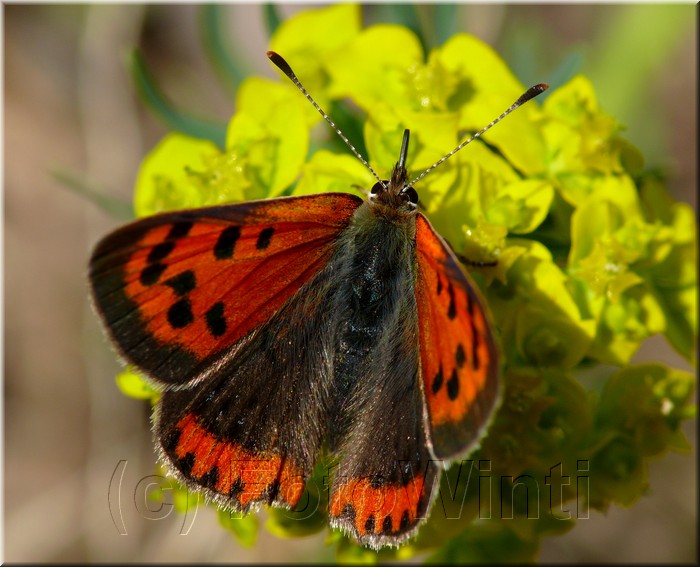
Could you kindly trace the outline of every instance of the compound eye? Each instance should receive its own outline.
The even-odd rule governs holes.
[[[370,191],[371,196],[372,195],[377,195],[382,192],[384,188],[381,183],[377,182],[372,187]]]
[[[408,187],[404,189],[403,193],[407,198],[409,203],[416,205],[418,204],[419,199],[418,195],[416,191],[413,187]]]

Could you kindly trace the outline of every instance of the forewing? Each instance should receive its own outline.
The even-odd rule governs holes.
[[[438,459],[453,459],[465,453],[478,439],[489,419],[498,398],[498,353],[492,329],[483,301],[474,285],[460,267],[453,253],[423,215],[419,214],[416,223],[417,263],[416,295],[420,337],[420,364],[432,453]]]
[[[337,237],[348,224],[353,213],[362,201],[349,194],[325,194],[302,197],[293,197],[162,214],[135,222],[110,234],[97,245],[90,262],[90,280],[94,302],[119,350],[127,360],[164,385],[182,385],[198,378],[222,352],[241,344],[248,334],[272,317],[299,288],[321,270],[332,254]]]

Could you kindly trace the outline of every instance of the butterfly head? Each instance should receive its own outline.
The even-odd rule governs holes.
[[[389,181],[384,181],[375,183],[370,191],[369,198],[370,203],[387,206],[396,209],[407,212],[412,212],[416,211],[418,203],[418,195],[415,189],[412,185],[406,185],[407,177],[407,172],[405,165],[409,139],[409,130],[405,129],[399,160],[394,167]]]

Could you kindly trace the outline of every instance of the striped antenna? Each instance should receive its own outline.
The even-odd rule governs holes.
[[[432,165],[420,175],[408,184],[406,186],[407,188],[412,186],[445,161],[465,146],[480,136],[520,106],[537,96],[549,88],[549,84],[541,83],[531,87],[512,104],[508,109],[486,126],[463,142],[450,152]]]
[[[355,155],[367,168],[386,190],[386,185],[375,172],[364,157],[360,154],[348,139],[324,111],[320,107],[303,86],[290,67],[284,58],[274,51],[267,51],[266,55],[297,87],[339,136]]]

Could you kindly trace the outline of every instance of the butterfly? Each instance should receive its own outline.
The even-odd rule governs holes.
[[[472,450],[482,435],[499,398],[499,355],[494,331],[483,299],[454,253],[417,208],[418,196],[405,170],[410,132],[405,131],[399,159],[388,181],[382,181],[336,127],[336,131],[377,178],[366,200],[344,193],[293,196],[160,214],[128,224],[103,238],[94,249],[88,269],[93,302],[118,352],[164,392],[154,409],[154,433],[160,459],[177,479],[225,508],[246,513],[262,504],[292,508],[299,503],[312,470],[321,455],[329,455],[334,464],[328,504],[329,523],[374,549],[397,545],[413,535],[428,514],[441,468]],[[269,57],[300,89],[335,129],[334,125],[305,90],[282,56],[268,51]],[[508,111],[432,167],[436,166],[515,108],[546,89],[546,84],[530,88]]]

